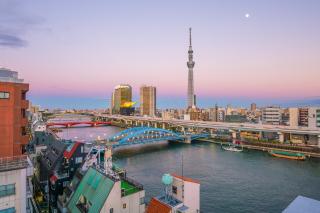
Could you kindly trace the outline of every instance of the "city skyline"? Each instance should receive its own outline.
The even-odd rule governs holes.
[[[188,42],[187,31],[190,26],[194,29],[193,47],[197,61],[194,79],[198,107],[231,104],[237,106],[247,106],[252,102],[259,104],[283,104],[311,98],[319,99],[320,84],[316,81],[320,78],[319,69],[320,31],[318,27],[320,2],[314,1],[264,1],[257,3],[246,1],[232,1],[220,2],[203,1],[196,5],[174,2],[153,3],[140,1],[135,4],[105,3],[105,5],[75,1],[39,2],[35,6],[17,1],[2,1],[0,9],[0,67],[5,67],[19,72],[20,76],[30,83],[30,100],[47,108],[53,102],[62,107],[75,107],[82,103],[84,108],[100,108],[109,106],[108,100],[114,86],[120,83],[129,83],[133,88],[133,99],[138,100],[139,87],[144,84],[154,85],[157,89],[158,107],[186,107],[187,74],[185,65]],[[193,7],[193,15],[189,14]],[[75,9],[70,12],[71,6]],[[100,100],[95,103],[91,100]]]

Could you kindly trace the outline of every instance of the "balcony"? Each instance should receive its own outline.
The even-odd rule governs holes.
[[[28,109],[29,105],[29,101],[27,100],[21,100],[21,108],[26,109]]]

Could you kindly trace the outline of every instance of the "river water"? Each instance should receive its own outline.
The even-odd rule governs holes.
[[[184,175],[201,181],[201,212],[281,212],[296,196],[301,195],[320,200],[320,160],[310,159],[303,161],[295,161],[271,157],[267,153],[253,150],[245,150],[240,153],[235,153],[221,150],[220,146],[211,143],[195,142],[190,145],[186,144],[170,143],[163,142],[157,145],[151,145],[127,149],[116,152],[113,157],[115,163],[128,171],[128,176],[133,178],[144,185],[147,200],[163,192],[163,187],[161,183],[161,176],[165,173],[174,173],[181,174],[182,170],[182,158]],[[87,127],[63,129],[58,135],[62,138],[80,140],[90,140],[98,138],[105,138],[119,131],[119,128],[109,126],[107,127]]]

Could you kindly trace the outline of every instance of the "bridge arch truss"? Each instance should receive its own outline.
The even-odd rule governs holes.
[[[132,127],[134,128],[127,129],[120,132],[110,138],[109,141],[117,141],[117,145],[114,146],[118,146],[129,145],[138,144],[142,144],[155,142],[159,141],[172,140],[180,141],[184,140],[184,138],[181,134],[173,132],[172,131],[158,128],[146,127]]]

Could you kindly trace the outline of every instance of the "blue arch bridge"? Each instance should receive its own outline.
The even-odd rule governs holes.
[[[206,138],[211,135],[208,133],[179,133],[164,129],[148,127],[135,127],[126,129],[114,135],[107,140],[112,143],[113,148],[137,144],[148,144],[153,143],[159,141],[163,141],[167,140],[180,142],[185,143],[191,143],[193,140],[201,138]]]

